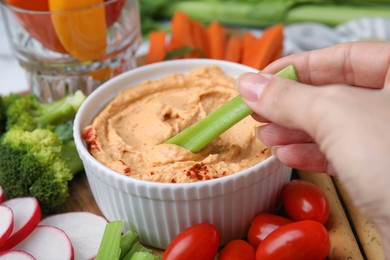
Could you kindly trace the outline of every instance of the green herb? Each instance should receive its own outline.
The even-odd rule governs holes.
[[[164,142],[167,144],[175,144],[183,147],[194,153],[196,153],[200,151],[212,141],[234,125],[252,113],[252,111],[242,100],[240,96],[236,96],[236,97],[227,102],[208,115],[204,118],[184,130],[175,136]],[[294,66],[292,64],[275,74],[285,78],[296,80],[298,79]]]
[[[105,260],[110,259],[114,260],[115,259],[119,259],[120,253],[121,248],[120,250],[121,233],[123,226],[123,221],[112,221],[114,222],[109,222],[106,226],[98,253],[95,259],[98,260]]]

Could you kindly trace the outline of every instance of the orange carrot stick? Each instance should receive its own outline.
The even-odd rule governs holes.
[[[185,47],[193,47],[193,37],[191,31],[191,23],[189,17],[184,13],[179,11],[174,14],[174,15],[171,21],[171,26],[172,30],[171,39],[169,46],[169,50],[171,51],[177,49],[179,49]]]
[[[252,58],[249,65],[260,70],[264,68],[276,58],[280,54],[283,47],[284,33],[283,35],[284,28],[283,24],[278,24],[264,30],[263,34],[256,43],[254,50],[252,54]]]
[[[193,42],[195,47],[199,49],[202,53],[197,52],[195,55],[198,57],[202,57],[203,56],[204,58],[209,57],[209,39],[207,31],[205,26],[199,22],[195,20],[191,20],[193,38]]]
[[[243,43],[241,39],[236,36],[230,36],[227,42],[225,55],[224,59],[228,61],[230,61],[240,63],[242,58],[242,51]]]
[[[248,66],[252,66],[251,60],[252,60],[253,53],[255,44],[256,44],[257,38],[258,37],[254,36],[251,32],[244,32],[243,37],[243,52],[242,61],[241,63]]]
[[[215,21],[209,25],[208,29],[209,43],[209,47],[210,53],[209,57],[213,59],[224,59],[225,52],[226,32],[225,28],[219,23],[219,22]]]
[[[163,61],[165,57],[166,53],[166,41],[165,43],[166,37],[166,33],[163,31],[151,31],[149,35],[149,50],[146,57],[146,63],[148,64],[156,62]]]

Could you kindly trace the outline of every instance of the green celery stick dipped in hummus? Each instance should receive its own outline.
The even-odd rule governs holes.
[[[212,141],[234,125],[252,113],[252,111],[242,100],[240,96],[236,96],[202,119],[166,141],[164,142],[167,144],[175,144],[185,148],[194,153],[198,152],[208,145]],[[282,70],[276,73],[276,75],[293,80],[298,80],[295,68],[292,64]]]

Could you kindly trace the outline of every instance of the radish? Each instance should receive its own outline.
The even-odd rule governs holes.
[[[35,258],[41,260],[73,260],[74,258],[73,250],[72,245],[68,237],[65,232],[58,228],[51,226],[46,226],[42,225],[35,228],[33,232],[13,249],[17,250],[21,250],[26,252],[30,254]]]
[[[14,226],[13,213],[11,209],[3,205],[0,205],[0,247],[2,246],[11,234]]]
[[[107,220],[100,216],[89,212],[72,212],[68,213],[65,213],[48,216],[41,221],[38,225],[47,225],[56,227],[64,231],[68,236],[73,246],[75,259],[92,259],[97,255],[106,225],[107,225]]]
[[[1,186],[0,187],[0,203],[2,203],[4,199],[4,192]]]
[[[5,251],[0,253],[0,260],[37,260],[33,256],[23,251],[19,250],[8,250],[10,251]]]
[[[13,219],[14,225],[13,230],[10,236],[0,248],[0,251],[10,249],[16,245],[28,236],[34,229],[38,224],[41,218],[41,211],[37,199],[33,197],[22,197],[20,198],[16,198],[4,201],[1,205],[8,207],[13,211]]]

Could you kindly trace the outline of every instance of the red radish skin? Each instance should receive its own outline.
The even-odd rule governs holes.
[[[7,250],[9,251],[4,251],[0,253],[0,260],[37,260],[33,256],[21,250]]]
[[[71,212],[53,215],[44,218],[38,225],[47,225],[56,227],[64,231],[68,236],[73,246],[75,259],[93,259],[97,255],[106,225],[107,225],[107,220],[100,216],[89,212]]]
[[[41,210],[38,202],[36,198],[32,197],[23,197],[19,198],[16,198],[4,201],[1,205],[8,207],[13,211],[14,221],[14,226],[13,230],[11,234],[2,247],[0,247],[0,251],[7,250],[12,248],[19,243],[29,235],[34,229],[38,224],[41,218]]]
[[[1,186],[0,187],[0,203],[2,203],[4,199],[5,195],[4,197],[4,192]]]
[[[26,252],[30,254],[35,258],[41,260],[74,260],[74,253],[72,245],[69,238],[65,232],[58,228],[51,226],[46,226],[42,225],[35,228],[33,232],[25,239],[15,247],[13,249],[17,250],[21,250]]]
[[[4,244],[11,234],[14,226],[13,213],[13,211],[9,208],[3,205],[0,205],[0,247]]]

